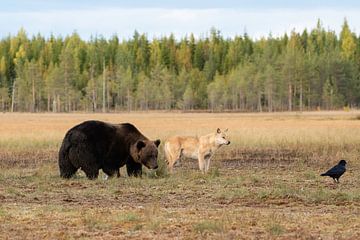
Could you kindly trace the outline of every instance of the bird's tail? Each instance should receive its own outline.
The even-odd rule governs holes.
[[[327,174],[325,173],[323,173],[319,176],[327,176]]]

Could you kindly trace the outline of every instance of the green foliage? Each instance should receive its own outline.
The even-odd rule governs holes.
[[[256,40],[252,39],[246,34],[225,39],[217,29],[211,29],[208,36],[196,39],[193,35],[177,40],[173,35],[150,39],[146,35],[135,32],[131,39],[120,41],[116,35],[107,40],[102,37],[95,37],[87,41],[82,40],[76,32],[64,38],[51,36],[46,39],[39,34],[29,38],[24,29],[20,29],[17,35],[0,39],[0,111],[51,111],[55,112],[74,111],[122,111],[161,109],[181,109],[188,110],[199,109],[249,111],[298,111],[316,109],[341,109],[345,106],[353,107],[358,105],[360,100],[360,62],[358,57],[360,52],[360,40],[352,31],[345,19],[339,37],[331,30],[325,31],[319,19],[315,28],[309,31],[304,30],[301,34],[294,31],[277,38],[270,36]]]

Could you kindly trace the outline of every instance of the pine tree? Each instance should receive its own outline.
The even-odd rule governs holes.
[[[80,110],[97,112],[101,107],[105,111],[167,109],[200,109],[248,111],[270,111],[328,109],[338,109],[344,106],[357,107],[360,103],[360,38],[353,32],[345,18],[339,37],[333,30],[325,30],[320,19],[313,29],[305,30],[300,33],[294,31],[275,38],[271,35],[258,39],[253,39],[246,33],[240,36],[225,39],[218,30],[212,29],[203,37],[195,38],[193,34],[179,40],[172,35],[152,39],[135,31],[133,37],[120,41],[115,34],[109,39],[99,36],[92,37],[87,41],[82,40],[76,32],[63,38],[50,35],[47,39],[39,34],[29,37],[23,28],[16,35],[6,37],[0,40],[0,111],[52,111],[56,112]]]

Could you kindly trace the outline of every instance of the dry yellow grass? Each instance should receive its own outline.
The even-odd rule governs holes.
[[[146,135],[153,138],[157,137],[164,138],[174,134],[191,135],[199,135],[214,131],[217,127],[224,128],[229,128],[231,137],[243,144],[251,146],[262,145],[268,145],[270,146],[285,142],[294,143],[302,142],[327,143],[343,143],[359,141],[360,123],[356,118],[360,113],[354,112],[346,113],[332,112],[325,114],[306,113],[300,114],[291,113],[271,114],[197,114],[165,113],[135,113],[105,114],[0,114],[0,122],[1,144],[21,142],[30,144],[37,141],[47,142],[60,141],[68,129],[76,124],[86,120],[93,119],[107,121],[115,123],[128,122],[134,123]]]
[[[217,239],[255,239],[259,238],[304,239],[360,239],[360,197],[358,171],[360,166],[359,159],[360,129],[359,112],[314,112],[310,113],[247,114],[161,113],[79,114],[0,114],[0,239],[71,239],[75,238],[114,239],[169,239],[173,238],[190,239],[202,238]],[[164,139],[175,134],[188,135],[199,135],[214,131],[218,128],[229,128],[229,134],[232,144],[221,149],[216,155],[209,174],[203,175],[197,171],[195,161],[183,162],[174,175],[157,177],[150,171],[141,179],[122,177],[118,179],[88,181],[81,172],[76,179],[63,180],[58,177],[57,152],[66,131],[76,124],[89,119],[96,119],[115,123],[126,122],[134,123],[147,137]],[[332,183],[331,179],[323,178],[318,175],[340,159],[345,158],[349,163],[348,170],[338,185]]]
[[[40,151],[47,150],[56,152],[60,145],[66,131],[73,126],[85,120],[94,119],[116,123],[125,122],[130,122],[134,124],[147,136],[152,139],[159,138],[163,140],[172,135],[201,135],[214,131],[218,128],[229,128],[229,134],[232,144],[217,155],[227,159],[241,158],[249,152],[260,151],[260,155],[271,155],[266,152],[290,151],[296,157],[317,159],[321,162],[325,160],[334,160],[340,157],[348,157],[350,153],[357,153],[356,149],[360,142],[360,122],[358,118],[360,112],[311,112],[309,113],[281,113],[273,114],[269,113],[249,114],[230,113],[224,114],[194,113],[130,113],[108,114],[4,114],[0,115],[0,149],[4,152],[17,152]]]

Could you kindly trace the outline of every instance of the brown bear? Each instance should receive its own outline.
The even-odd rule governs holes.
[[[161,140],[151,141],[138,131],[136,127],[129,123],[115,124],[92,120],[94,121],[86,121],[72,128],[66,133],[59,152],[59,160],[60,176],[64,178],[69,178],[73,176],[80,167],[89,179],[94,179],[98,177],[100,168],[109,176],[116,174],[120,177],[119,168],[126,165],[128,176],[141,176],[142,172],[142,164],[151,169],[156,169],[158,166],[157,162],[158,148]]]

